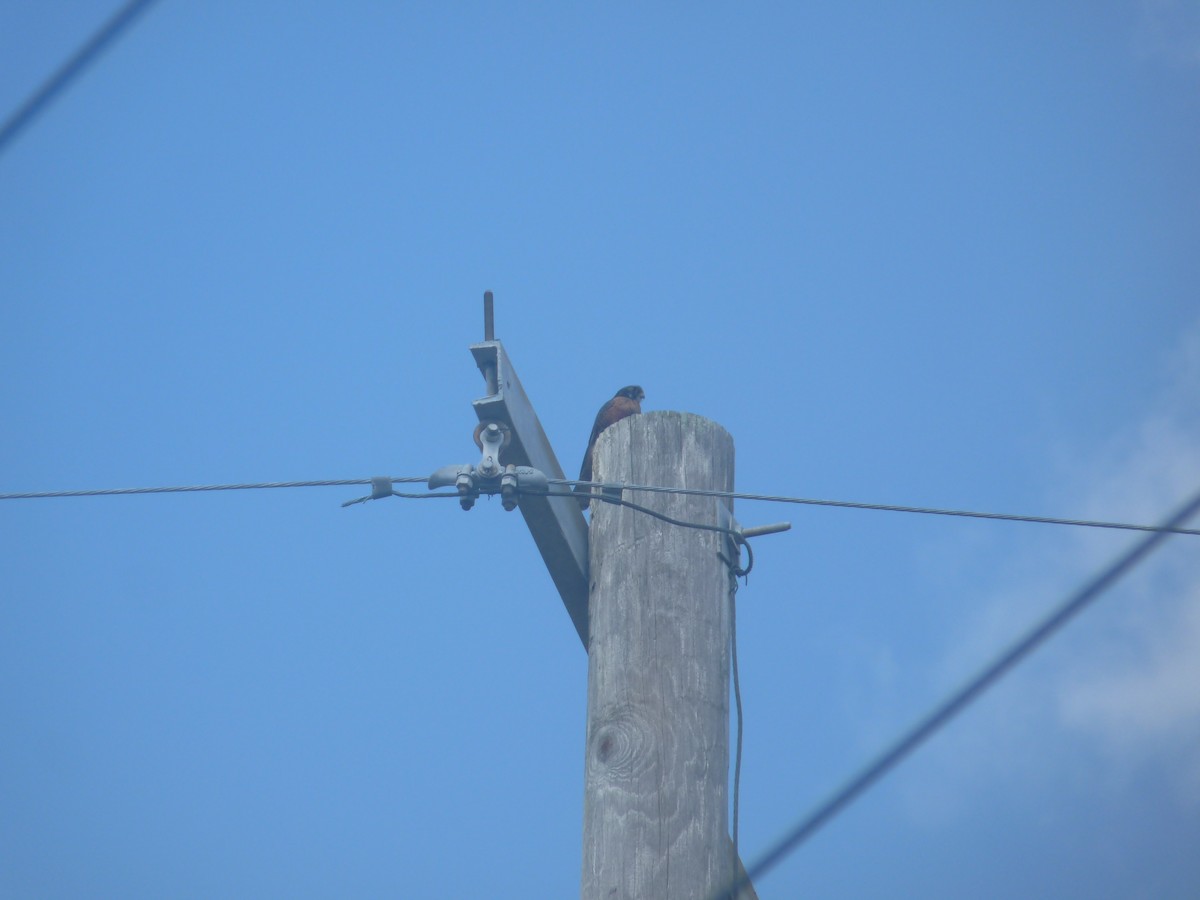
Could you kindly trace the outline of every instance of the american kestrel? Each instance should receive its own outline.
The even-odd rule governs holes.
[[[596,441],[601,432],[623,418],[641,412],[640,402],[645,396],[643,389],[635,384],[622,388],[602,406],[596,416],[582,464],[579,477],[579,481],[591,481],[593,472],[593,452]],[[591,489],[576,485],[574,490],[584,495],[578,498],[582,508],[586,509],[590,500]]]

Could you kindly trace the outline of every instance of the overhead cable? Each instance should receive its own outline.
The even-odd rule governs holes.
[[[150,494],[201,492],[282,488],[366,485],[373,483],[371,478],[297,481],[204,485],[174,486],[52,491],[13,493],[0,493],[0,500],[81,497]],[[395,477],[390,479],[394,483],[422,483],[426,481],[426,477]]]
[[[1200,537],[1200,529],[1161,526],[1098,520],[1091,520],[861,502],[649,485],[596,482],[562,479],[547,479],[550,485],[568,487],[574,485],[610,490],[610,494],[592,493],[593,499],[622,504],[675,524],[722,532],[729,529],[677,521],[621,498],[620,491],[639,491],[843,508],[1057,525],[1148,532],[1163,532]],[[276,488],[370,485],[378,479],[361,478],[355,479],[232,484],[0,493],[0,500],[218,491]],[[428,483],[428,476],[388,477],[392,483]],[[390,496],[415,499],[437,496],[454,496],[445,494],[394,494]],[[547,496],[578,497],[567,492],[546,492]]]
[[[0,125],[0,151],[74,78],[109,44],[139,16],[155,0],[130,0],[99,28],[96,33],[69,58]]]
[[[950,509],[783,496],[712,490],[644,485],[594,482],[563,479],[548,479],[551,484],[568,486],[575,485],[589,487],[704,496],[735,499],[830,507],[984,519],[1097,528],[1154,532],[1166,530],[1171,533],[1200,536],[1200,530],[1118,522]]]

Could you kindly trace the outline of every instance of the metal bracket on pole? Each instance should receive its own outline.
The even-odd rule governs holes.
[[[501,448],[499,462],[504,465],[528,466],[538,470],[550,479],[564,479],[563,471],[535,412],[500,341],[488,340],[469,347],[487,385],[488,395],[472,403],[481,424],[496,423],[509,429],[509,444]],[[525,494],[520,497],[520,509],[585,649],[588,645],[588,527],[576,498]]]
[[[721,527],[732,531],[725,534],[725,553],[722,557],[736,577],[746,577],[753,565],[753,554],[747,538],[790,530],[791,524],[787,522],[742,528],[732,514],[723,498],[714,498],[716,504],[718,523]],[[742,547],[746,548],[748,559],[745,567],[741,567],[740,552]]]

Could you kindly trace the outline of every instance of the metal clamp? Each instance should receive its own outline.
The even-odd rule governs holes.
[[[475,442],[482,452],[481,459],[478,468],[479,473],[485,477],[494,477],[501,474],[502,468],[500,457],[502,451],[511,442],[511,429],[500,421],[490,420],[481,423],[475,428],[473,436]]]
[[[460,504],[464,510],[469,510],[481,494],[491,495],[500,494],[505,510],[510,511],[518,506],[521,492],[526,490],[537,493],[545,493],[549,487],[546,475],[533,467],[508,465],[499,470],[496,475],[487,475],[478,468],[469,464],[445,466],[432,474],[427,481],[430,490],[454,486],[460,496]]]
[[[371,495],[356,498],[342,503],[343,507],[364,503],[370,500],[381,499],[394,495],[393,481],[390,476],[374,476],[370,479],[371,489]]]
[[[500,491],[503,508],[507,511],[511,511],[517,506],[518,482],[517,467],[511,464],[505,467],[505,471],[500,480]]]

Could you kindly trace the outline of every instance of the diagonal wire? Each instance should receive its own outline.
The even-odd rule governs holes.
[[[945,725],[1141,561],[1200,510],[1200,493],[1197,493],[1150,534],[1140,540],[1055,608],[1023,636],[933,709],[798,823],[749,867],[745,876],[734,881],[734,892],[770,870]]]
[[[1148,532],[1165,531],[1176,534],[1200,536],[1200,529],[1166,528],[1159,526],[1098,520],[1089,520],[938,508],[783,496],[712,490],[615,483],[594,482],[564,479],[549,479],[549,483],[555,485],[571,485],[652,492],[696,495],[745,500],[774,502],[842,508],[985,519],[1007,521]]]
[[[12,113],[0,128],[0,152],[72,80],[76,77],[124,30],[147,8],[152,4],[155,0],[130,0],[101,26],[99,30],[53,73],[49,78]]]

